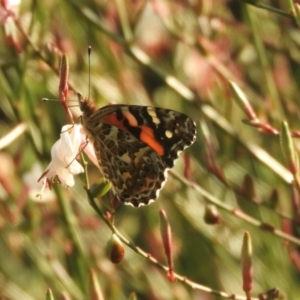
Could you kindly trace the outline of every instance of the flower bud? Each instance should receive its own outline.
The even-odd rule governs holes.
[[[107,244],[107,254],[109,258],[112,262],[116,264],[121,262],[122,261],[124,257],[125,251],[123,244],[119,238],[116,234],[113,234]]]
[[[300,5],[298,3],[294,3],[294,8],[292,12],[292,13],[294,16],[294,18],[299,28],[300,24]]]
[[[137,300],[137,297],[135,292],[133,292],[129,295],[128,300]]]
[[[164,210],[160,210],[159,212],[160,220],[160,227],[161,235],[164,247],[165,253],[167,257],[169,269],[167,274],[169,281],[174,282],[176,279],[174,273],[173,261],[172,252],[172,237],[171,230],[166,214]]]
[[[281,132],[281,143],[282,149],[287,166],[292,174],[296,174],[298,170],[298,158],[296,152],[295,152],[291,134],[287,121],[282,123]]]
[[[245,232],[243,239],[242,249],[241,254],[241,265],[242,269],[243,289],[247,295],[248,294],[249,294],[253,287],[253,277],[252,256],[252,246],[251,237],[249,233],[250,232]]]
[[[268,206],[272,209],[276,209],[277,206],[279,202],[279,194],[277,189],[275,189],[277,188],[273,189],[269,198],[268,202]]]
[[[60,96],[62,94],[65,100],[68,94],[68,85],[67,80],[68,82],[69,69],[69,65],[67,56],[64,53],[61,59],[60,70],[60,79],[59,88],[59,92]]]
[[[90,292],[90,299],[97,300],[104,300],[104,299],[100,286],[99,282],[97,279],[97,277],[95,271],[91,269],[89,272],[90,282],[89,288]]]
[[[50,288],[48,288],[46,292],[46,300],[54,300],[52,292]]]
[[[256,195],[255,188],[253,180],[249,174],[246,174],[243,179],[242,190],[243,194],[250,199],[256,201]]]
[[[206,205],[204,215],[204,222],[207,224],[212,225],[219,224],[220,222],[220,217],[219,212],[216,206],[214,205]]]

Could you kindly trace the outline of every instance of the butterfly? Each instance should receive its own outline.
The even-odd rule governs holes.
[[[119,201],[137,207],[151,203],[157,198],[167,178],[167,170],[173,167],[174,163],[181,151],[192,144],[196,138],[196,127],[192,119],[181,113],[168,109],[148,106],[126,105],[110,105],[99,108],[90,100],[84,99],[78,94],[80,111],[82,111],[82,124],[89,141],[93,143],[94,149],[99,162],[100,170],[105,179],[110,181],[113,191]]]

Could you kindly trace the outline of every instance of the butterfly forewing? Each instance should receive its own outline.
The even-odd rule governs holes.
[[[88,100],[80,100],[80,107],[83,113],[82,118],[82,122],[88,137],[94,146],[97,157],[99,161],[100,169],[104,177],[111,182],[114,192],[120,201],[135,206],[147,204],[156,199],[166,179],[166,170],[174,166],[174,162],[178,157],[179,152],[193,143],[195,139],[196,130],[194,122],[190,118],[183,114],[171,110],[160,108],[144,106],[110,105],[99,109]]]

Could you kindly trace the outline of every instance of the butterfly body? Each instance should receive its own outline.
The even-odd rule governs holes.
[[[111,182],[114,193],[121,202],[132,205],[136,207],[148,204],[156,199],[166,180],[167,174],[167,170],[173,167],[174,161],[178,158],[178,154],[185,148],[191,145],[195,140],[196,129],[194,123],[190,118],[183,114],[172,110],[161,108],[145,106],[125,105],[109,105],[99,109],[94,105],[92,101],[79,98],[79,102],[82,113],[82,123],[89,140],[93,143],[96,155],[98,159],[101,172],[107,181]]]

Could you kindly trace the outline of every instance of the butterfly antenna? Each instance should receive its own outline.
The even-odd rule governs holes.
[[[52,101],[61,102],[61,100],[59,99],[45,98],[40,99],[43,101]]]
[[[40,100],[45,101],[49,101],[60,102],[61,104],[61,100],[59,99],[47,98],[43,98]],[[78,102],[78,99],[74,100],[76,99],[69,99],[66,101],[71,102],[76,102],[74,101]],[[68,105],[68,107],[78,107],[78,104],[74,105]]]
[[[90,99],[90,91],[91,85],[90,87],[91,77],[91,67],[90,69],[91,61],[90,57],[91,55],[91,51],[92,49],[90,45],[88,48],[88,71],[89,75],[88,82],[88,99]]]

